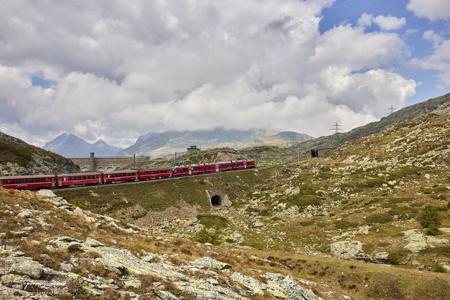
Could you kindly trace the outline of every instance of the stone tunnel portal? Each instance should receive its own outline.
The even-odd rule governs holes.
[[[222,204],[222,197],[219,195],[213,195],[210,200],[211,200],[211,205],[214,207],[221,206]]]

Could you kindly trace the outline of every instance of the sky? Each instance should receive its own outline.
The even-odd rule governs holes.
[[[154,131],[211,129],[217,127],[244,129],[294,130],[316,136],[329,134],[333,123],[337,121],[347,130],[384,117],[391,106],[397,109],[450,92],[450,0],[205,0],[130,0],[126,1],[76,0],[67,1],[49,0],[0,0],[0,130],[36,145],[42,145],[62,133],[73,133],[91,142],[101,138],[113,145],[124,147],[133,143],[139,135]]]

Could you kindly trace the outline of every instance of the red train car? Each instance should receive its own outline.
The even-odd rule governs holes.
[[[205,173],[213,173],[217,171],[216,164],[212,163],[208,164],[204,164],[204,169]]]
[[[190,166],[177,166],[173,168],[173,177],[187,176],[191,174]]]
[[[201,164],[202,165],[191,165],[190,168],[191,172],[190,175],[196,175],[205,173],[206,170],[205,165]]]
[[[222,162],[216,163],[216,168],[218,172],[228,171],[233,169],[233,165],[231,161],[229,162]]]
[[[103,183],[128,182],[133,181],[137,181],[138,179],[137,173],[139,173],[135,170],[130,170],[128,171],[123,171],[107,172],[103,173]]]
[[[256,168],[256,161],[254,160],[247,160],[246,163],[246,168]]]
[[[102,173],[100,173],[94,172],[96,173],[81,173],[67,174],[63,174],[57,175],[57,186],[60,187],[82,186],[102,184]]]
[[[246,160],[242,160],[238,161],[232,161],[231,164],[233,170],[241,169],[245,169],[246,167]]]
[[[166,169],[146,170],[138,170],[137,175],[138,180],[147,180],[151,179],[168,178],[172,177],[173,172],[171,168],[166,168]]]
[[[31,176],[16,176],[0,177],[0,188],[11,189],[25,190],[42,189],[47,189],[51,188],[56,187],[56,177],[53,175],[35,175]]]

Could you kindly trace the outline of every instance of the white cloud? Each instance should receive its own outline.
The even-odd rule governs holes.
[[[410,10],[417,16],[427,18],[433,21],[440,20],[438,19],[445,20],[450,18],[450,0],[409,0],[407,7]]]
[[[394,31],[399,29],[405,25],[406,25],[406,19],[402,17],[403,18],[400,18],[392,16],[386,16],[380,15],[376,16],[370,15],[372,14],[363,13],[359,19],[358,20],[358,24],[363,27],[369,27],[373,25],[371,24],[376,24],[381,30],[390,31]]]
[[[428,30],[423,33],[423,38],[432,42],[434,47],[438,47],[444,40],[444,38],[440,35],[432,30]]]
[[[450,85],[450,40],[444,40],[446,41],[441,41],[437,44],[433,54],[422,59],[414,59],[413,64],[420,67],[425,69],[437,71],[441,80],[448,85]]]
[[[150,131],[204,129],[220,126],[243,129],[254,128],[293,129],[316,135],[328,134],[331,123],[340,118],[347,130],[385,115],[388,105],[403,106],[407,98],[415,93],[415,82],[385,68],[402,55],[405,47],[400,37],[392,32],[364,32],[363,28],[343,24],[320,35],[319,26],[321,10],[333,1],[264,0],[190,1],[186,0],[136,1],[108,1],[44,2],[18,0],[4,3],[0,18],[0,127],[40,145],[60,132],[73,132],[92,141],[98,137],[119,145],[129,144],[140,134]],[[39,72],[57,83],[48,89],[32,86],[30,76]]]

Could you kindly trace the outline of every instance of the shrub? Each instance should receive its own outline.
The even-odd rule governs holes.
[[[356,227],[358,224],[344,220],[337,220],[334,222],[336,229],[346,229],[352,227]]]
[[[394,216],[395,215],[399,217],[397,218],[404,219],[410,219],[414,217],[417,213],[418,212],[417,209],[408,207],[395,207],[397,208],[393,208],[388,212],[389,214]]]
[[[303,208],[309,206],[309,205],[316,206],[320,205],[320,200],[314,195],[297,195],[287,199],[288,204],[290,204],[292,206],[296,205],[297,206],[300,208]]]
[[[431,269],[433,272],[446,273],[447,271],[442,265],[436,262],[432,265]]]
[[[441,217],[436,207],[428,206],[427,206],[422,213],[418,216],[418,220],[421,225],[424,229],[426,229],[427,234],[434,235],[440,234],[439,233],[438,227],[439,227],[441,223]]]
[[[408,250],[401,248],[395,248],[397,249],[392,249],[388,250],[388,255],[387,262],[393,265],[397,265],[401,264],[404,259],[408,256],[409,252]]]
[[[208,228],[213,228],[217,230],[220,230],[229,226],[229,221],[225,218],[221,216],[209,215],[198,215],[197,218],[201,224]]]
[[[220,245],[223,241],[221,235],[216,231],[211,232],[205,228],[204,228],[197,232],[193,238],[193,240],[202,243],[207,243],[215,245]]]
[[[367,222],[370,223],[377,223],[382,224],[390,222],[393,218],[390,214],[386,213],[378,213],[380,214],[375,214],[369,215],[366,219]]]

